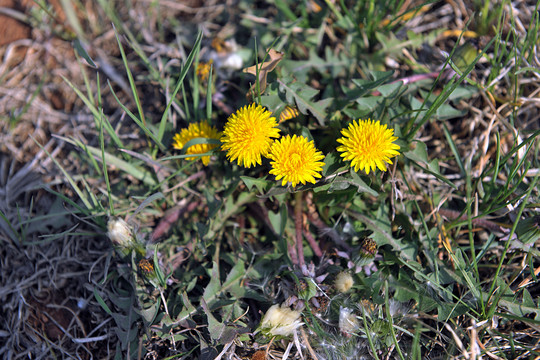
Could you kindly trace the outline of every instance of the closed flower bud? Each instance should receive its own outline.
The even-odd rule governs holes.
[[[360,251],[360,257],[365,258],[371,259],[374,258],[377,252],[377,245],[375,241],[371,238],[366,237],[361,241],[360,246],[361,246]]]

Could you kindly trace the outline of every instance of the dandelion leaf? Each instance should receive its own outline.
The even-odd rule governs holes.
[[[213,266],[211,272],[210,281],[206,287],[203,294],[203,300],[207,302],[211,307],[217,299],[218,294],[221,290],[221,284],[219,278],[219,265],[215,262],[213,262]]]
[[[394,251],[404,260],[411,261],[416,258],[418,250],[417,245],[411,242],[406,242],[401,239],[395,239],[392,235],[389,209],[388,205],[384,204],[379,207],[373,219],[367,217],[361,220],[365,222],[366,227],[373,231],[372,238],[377,244],[379,246],[385,245],[387,244],[393,247]]]
[[[135,295],[132,293],[126,296],[110,293],[109,298],[118,308],[122,310],[122,313],[111,313],[116,325],[114,331],[120,341],[121,347],[124,352],[128,351],[128,348],[132,350],[137,348],[138,341],[137,340],[138,330],[137,323],[140,319],[139,315],[136,311],[137,304],[136,303]]]
[[[324,160],[325,165],[323,167],[323,176],[327,177],[338,172],[342,171],[347,168],[348,165],[344,165],[339,154],[336,152],[332,152],[327,155],[326,156]]]
[[[372,80],[366,79],[351,79],[352,83],[358,87],[352,90],[346,90],[346,95],[350,98],[358,100],[357,99],[374,90],[385,83],[393,77],[393,71],[382,72],[380,71],[374,71],[369,74],[373,78]]]
[[[407,302],[411,300],[418,302],[420,296],[416,289],[414,283],[410,277],[406,273],[403,269],[399,269],[398,278],[396,282],[394,283],[392,287],[395,291],[394,299],[400,302]]]
[[[282,203],[278,212],[274,212],[270,210],[268,212],[268,217],[271,224],[275,232],[281,237],[283,234],[285,230],[286,225],[288,216],[287,211],[287,207],[283,204]]]
[[[466,304],[460,302],[456,304],[451,302],[441,302],[437,307],[438,318],[443,321],[447,321],[452,318],[460,316],[470,311],[470,307]]]
[[[312,100],[320,91],[300,82],[296,82],[291,78],[284,78],[279,80],[278,81],[280,91],[284,92],[288,103],[292,104],[294,103],[302,114],[307,115],[310,113],[316,118],[321,126],[325,125],[327,114],[327,109],[334,99],[328,98],[317,101]]]
[[[228,291],[234,298],[238,299],[243,297],[245,293],[246,288],[242,286],[241,282],[246,276],[245,264],[243,260],[238,259],[236,263],[227,276],[221,290]]]
[[[535,304],[533,299],[529,292],[524,288],[521,302],[518,295],[513,298],[509,300],[503,299],[499,300],[499,306],[506,308],[509,313],[515,316],[521,317],[523,321],[526,321],[528,316],[531,314],[535,314],[535,320],[540,320],[540,308]]]
[[[399,94],[399,90],[401,89],[403,85],[403,81],[398,81],[391,83],[382,85],[376,89],[382,94],[380,95],[384,96],[386,98],[394,98]]]
[[[255,186],[260,193],[264,193],[273,182],[266,180],[266,176],[265,176],[261,178],[257,178],[246,176],[240,176],[240,177],[244,183],[248,188],[250,192]]]
[[[226,325],[218,321],[211,312],[203,297],[201,300],[201,305],[207,317],[208,324],[208,328],[210,335],[213,340],[218,341],[223,335],[224,330],[225,332]]]

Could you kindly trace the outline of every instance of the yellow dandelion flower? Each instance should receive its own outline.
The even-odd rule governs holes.
[[[230,116],[225,125],[221,141],[223,150],[227,151],[227,157],[231,162],[236,160],[239,165],[248,168],[256,164],[262,164],[261,156],[267,157],[272,142],[272,138],[278,138],[280,130],[275,118],[270,116],[273,114],[260,105],[252,104],[240,109],[235,113]]]
[[[292,136],[288,135],[278,140],[274,141],[270,150],[268,157],[272,160],[270,174],[276,175],[276,180],[282,179],[282,186],[289,182],[295,187],[298,183],[306,184],[306,182],[315,183],[315,178],[320,178],[322,169],[324,162],[321,161],[324,157],[323,153],[315,148],[314,142],[302,136]]]
[[[288,105],[287,105],[281,113],[279,117],[279,123],[295,118],[298,116],[299,116],[299,112],[297,108],[296,107],[292,107]]]
[[[147,259],[141,259],[138,264],[138,266],[142,273],[149,275],[153,273],[154,271],[154,266],[152,262]]]
[[[370,170],[380,169],[382,171],[387,171],[386,163],[392,164],[391,158],[398,155],[399,145],[392,143],[398,138],[394,136],[394,129],[387,129],[387,125],[381,125],[379,121],[374,121],[369,119],[353,121],[346,129],[341,130],[343,137],[337,140],[341,145],[337,149],[345,160],[351,161],[351,166],[355,171],[362,170],[369,174]]]
[[[203,122],[189,124],[188,128],[183,129],[173,137],[173,148],[181,150],[186,144],[189,141],[196,138],[203,138],[220,140],[221,134],[216,128],[212,126],[206,121],[201,121]],[[210,151],[218,146],[217,144],[197,144],[191,146],[186,150],[185,154],[202,154]],[[210,160],[210,156],[204,156],[201,158],[204,165],[208,165]],[[188,157],[187,160],[193,160],[197,157]]]
[[[196,73],[199,78],[203,83],[207,81],[209,77],[211,69],[212,69],[213,60],[211,59],[207,62],[201,62],[197,65],[196,72]]]

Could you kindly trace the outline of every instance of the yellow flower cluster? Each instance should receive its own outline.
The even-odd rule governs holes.
[[[191,125],[174,136],[174,147],[181,150],[190,139],[199,138],[219,139],[222,144],[221,149],[225,151],[228,160],[246,168],[262,164],[262,157],[270,158],[272,168],[270,172],[282,186],[290,184],[294,187],[299,184],[314,183],[321,177],[324,155],[316,148],[314,143],[303,136],[289,135],[280,138],[278,123],[272,113],[260,105],[252,104],[240,109],[229,117],[224,127],[223,134],[206,122]],[[369,120],[354,120],[340,132],[344,135],[336,141],[341,144],[337,149],[345,160],[357,171],[361,170],[368,174],[376,169],[387,171],[387,164],[392,164],[392,158],[398,155],[400,147],[393,142],[397,140],[393,130],[377,121]],[[203,154],[217,147],[217,145],[204,143],[190,146],[185,154]],[[203,164],[208,165],[210,156],[202,156]]]

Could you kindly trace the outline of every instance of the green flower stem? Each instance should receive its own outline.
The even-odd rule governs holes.
[[[305,264],[303,249],[303,237],[302,214],[302,207],[303,203],[302,199],[303,193],[299,191],[295,193],[295,205],[294,209],[295,217],[295,222],[296,238],[295,236],[298,258],[298,265],[301,266]]]

